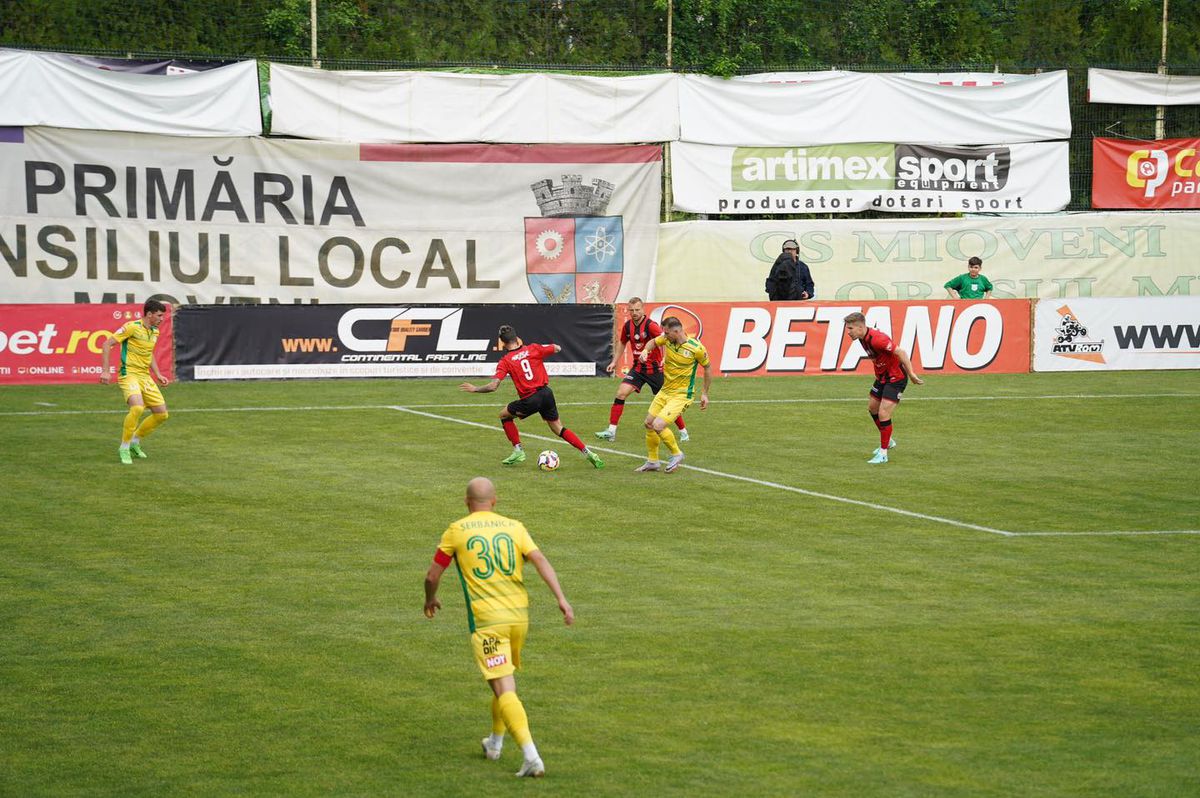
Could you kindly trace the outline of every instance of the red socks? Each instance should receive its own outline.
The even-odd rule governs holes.
[[[567,428],[563,427],[559,434],[560,437],[578,450],[584,451],[585,446],[579,438],[571,431]]]
[[[891,440],[892,432],[892,422],[890,420],[878,422],[880,433],[881,447],[885,452],[888,448]]]
[[[678,429],[683,430],[685,429],[685,424],[682,415],[678,415],[675,420],[675,423]]]
[[[618,425],[620,419],[624,409],[625,400],[619,399],[615,399],[610,410],[610,418],[609,423],[614,426]]]
[[[502,425],[507,438],[515,446],[520,445],[520,436],[515,423],[512,419],[502,420]]]

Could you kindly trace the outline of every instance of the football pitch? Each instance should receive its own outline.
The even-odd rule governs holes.
[[[879,440],[865,409],[869,377],[716,379],[709,410],[690,409],[687,461],[677,474],[632,473],[645,456],[642,422],[648,398],[631,397],[615,443],[597,442],[617,382],[590,378],[552,380],[564,423],[597,448],[608,467],[597,472],[535,417],[519,424],[530,454],[553,447],[563,459],[558,472],[499,465],[509,449],[495,415],[513,389],[477,396],[456,391],[457,380],[186,383],[165,389],[172,418],[145,443],[150,459],[119,465],[120,394],[116,386],[10,387],[0,391],[0,795],[488,795],[1175,796],[1200,794],[1200,373],[1187,372],[938,377],[908,391],[894,419],[897,447],[884,467],[865,464]],[[500,512],[521,519],[556,568],[578,619],[569,629],[531,567],[532,625],[517,683],[548,772],[536,783],[513,778],[521,753],[510,737],[499,764],[482,758],[478,740],[489,731],[489,695],[469,654],[462,594],[452,573],[441,583],[442,614],[425,620],[421,583],[442,529],[462,514],[465,481],[480,474],[496,480]]]

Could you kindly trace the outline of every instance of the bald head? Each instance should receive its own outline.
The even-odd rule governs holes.
[[[488,479],[484,477],[477,477],[468,482],[465,499],[468,509],[473,512],[483,510],[491,510],[496,502],[496,493],[494,484]]]

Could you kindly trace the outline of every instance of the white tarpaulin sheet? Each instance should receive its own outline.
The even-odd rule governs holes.
[[[857,212],[867,210],[899,212],[1053,212],[1065,208],[1070,198],[1067,141],[969,147],[879,143],[778,147],[728,147],[676,142],[671,144],[674,208],[688,212],[743,215]]]
[[[1012,73],[991,73],[969,72],[935,73],[904,72],[895,75],[927,83],[951,86],[974,86],[983,87],[1007,84],[1026,79],[1031,75]],[[854,75],[853,71],[825,70],[810,72],[781,72],[759,73],[735,77],[734,80],[758,83],[805,83]]]
[[[262,129],[257,63],[252,60],[200,72],[174,75],[141,74],[106,70],[89,66],[62,55],[0,49],[0,126],[49,126],[65,128],[153,133],[181,136],[224,136],[261,135]]]
[[[1088,68],[1088,97],[1090,103],[1100,103],[1142,105],[1200,105],[1200,76],[1185,76]]]
[[[680,140],[730,146],[780,146],[890,141],[947,144],[1004,144],[1069,138],[1071,129],[1065,70],[1025,78],[1010,84],[995,86],[946,86],[903,75],[851,73],[807,83],[750,82],[691,75],[681,76],[679,87]]]
[[[1033,367],[1035,371],[1200,369],[1200,296],[1170,296],[1127,298],[1074,298],[1067,300],[1040,300],[1034,313]]]
[[[316,139],[360,141],[438,142],[584,143],[591,144],[654,142],[678,138],[676,77],[672,74],[619,77],[536,74],[490,75],[426,72],[327,71],[271,63],[272,133]]]
[[[369,145],[246,138],[202,139],[35,128],[0,128],[0,182],[10,189],[0,195],[0,299],[10,303],[141,301],[155,295],[191,305],[245,302],[438,303],[607,303],[650,292],[657,244],[662,149],[655,145]]]

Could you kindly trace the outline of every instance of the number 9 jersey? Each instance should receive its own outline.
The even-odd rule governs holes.
[[[464,589],[469,627],[471,632],[491,627],[528,624],[528,595],[523,582],[522,567],[527,555],[538,548],[522,523],[489,511],[477,511],[452,523],[443,533],[434,560],[445,568],[454,560]]]

